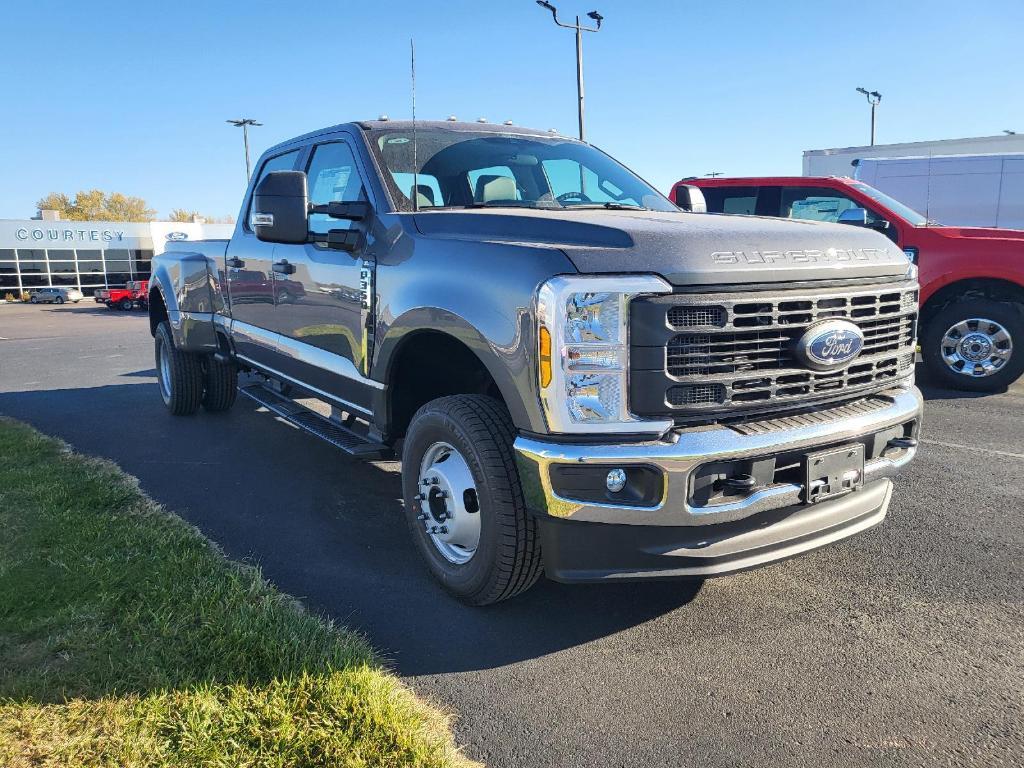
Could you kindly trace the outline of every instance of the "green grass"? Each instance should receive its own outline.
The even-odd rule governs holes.
[[[0,419],[0,767],[38,766],[457,766],[470,764],[454,747],[447,718],[419,700],[385,669],[360,637],[303,612],[301,604],[267,585],[256,569],[228,561],[201,534],[142,495],[135,480],[108,463],[75,455],[64,445],[14,421]]]

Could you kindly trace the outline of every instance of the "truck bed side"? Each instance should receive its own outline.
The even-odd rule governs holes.
[[[154,334],[159,323],[166,320],[170,325],[175,344],[179,349],[198,352],[217,352],[218,344],[215,329],[215,318],[226,313],[223,274],[224,258],[229,240],[224,239],[169,243],[167,250],[154,258],[149,286],[150,328]]]

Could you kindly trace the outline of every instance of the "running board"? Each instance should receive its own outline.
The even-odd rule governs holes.
[[[239,387],[240,393],[248,397],[293,425],[335,446],[350,455],[360,458],[372,460],[394,457],[392,449],[387,445],[377,442],[302,405],[261,384],[249,384]]]

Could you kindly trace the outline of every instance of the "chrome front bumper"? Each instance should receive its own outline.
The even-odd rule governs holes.
[[[909,440],[891,445],[891,435],[917,435],[924,401],[915,386],[881,392],[867,399],[810,413],[734,424],[674,430],[662,440],[627,444],[566,444],[521,437],[515,441],[520,477],[528,507],[536,515],[546,573],[555,581],[576,582],[660,578],[701,578],[729,574],[783,560],[841,540],[877,525],[886,517],[892,491],[892,478],[917,452]],[[864,465],[863,485],[857,490],[813,504],[805,504],[803,483],[778,481],[743,495],[701,507],[690,502],[693,478],[705,464],[789,456],[783,463],[819,450],[865,441],[875,449]],[[603,479],[605,466],[652,470],[663,480],[642,506],[574,500],[553,492],[553,468],[597,466],[589,475]],[[784,466],[781,477],[796,479]]]
[[[563,443],[520,436],[515,442],[520,476],[528,506],[534,514],[556,519],[619,525],[648,526],[699,526],[733,522],[758,514],[801,505],[804,489],[802,483],[780,483],[764,487],[732,502],[701,507],[689,503],[692,474],[702,465],[714,462],[763,457],[799,450],[813,451],[913,422],[919,425],[924,401],[915,386],[879,392],[871,409],[837,408],[797,417],[780,417],[747,424],[717,425],[673,430],[661,441],[615,444]],[[660,500],[655,506],[640,506],[577,500],[561,497],[552,489],[551,470],[557,464],[614,466],[643,465],[662,470],[665,481]],[[865,503],[871,503],[865,490],[892,476],[913,459],[916,447],[891,451],[866,462],[864,469],[864,488],[846,498],[863,495]]]

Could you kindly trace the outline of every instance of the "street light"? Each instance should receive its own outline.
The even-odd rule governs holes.
[[[871,137],[870,142],[871,146],[875,146],[876,108],[883,96],[877,91],[867,91],[864,87],[859,87],[855,90],[864,95],[871,106]]]
[[[558,26],[575,30],[576,36],[577,77],[578,93],[578,105],[579,137],[581,141],[585,140],[584,119],[584,88],[583,65],[582,32],[599,32],[604,17],[595,10],[586,15],[596,23],[595,27],[583,26],[580,21],[580,17],[576,16],[575,24],[564,23],[559,20],[557,8],[545,0],[536,0],[538,5],[551,12],[554,21]]]
[[[247,181],[251,178],[251,165],[250,161],[248,137],[247,131],[249,126],[260,126],[263,124],[251,118],[244,118],[240,119],[227,120],[226,122],[243,129],[243,137],[245,154]]]

